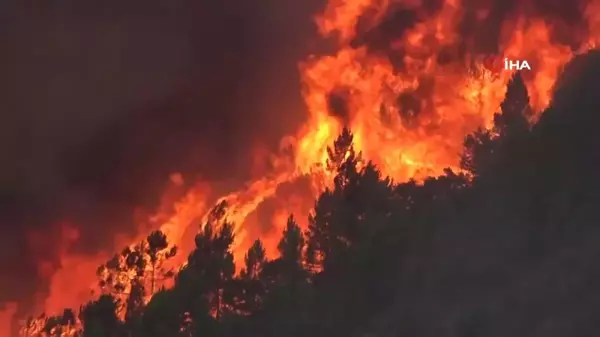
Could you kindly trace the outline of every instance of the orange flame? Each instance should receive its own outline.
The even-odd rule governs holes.
[[[463,41],[458,26],[466,16],[460,0],[445,0],[437,12],[416,24],[391,41],[386,55],[370,51],[367,46],[353,47],[351,42],[356,38],[359,24],[364,30],[377,27],[394,5],[401,4],[405,8],[419,10],[421,1],[367,0],[330,0],[324,11],[314,19],[323,37],[336,37],[337,49],[333,55],[311,57],[299,65],[308,117],[295,135],[283,139],[280,153],[272,156],[272,172],[249,182],[242,189],[217,199],[230,205],[227,215],[236,225],[235,255],[238,262],[253,239],[260,237],[267,242],[267,252],[275,255],[279,233],[252,230],[260,224],[250,217],[265,201],[277,197],[280,186],[304,177],[312,180],[314,188],[308,195],[295,196],[303,200],[312,200],[326,186],[321,182],[332,174],[326,171],[327,148],[346,125],[355,133],[355,148],[397,182],[441,174],[444,168],[459,169],[459,157],[465,136],[480,127],[490,127],[505,93],[506,85],[512,74],[508,71],[497,75],[490,74],[481,68],[479,54],[468,49],[450,62],[440,62],[443,51],[458,49]],[[523,75],[531,97],[532,108],[538,113],[550,104],[551,90],[563,66],[575,54],[595,45],[600,28],[600,1],[592,1],[586,9],[588,36],[582,45],[575,48],[552,41],[553,26],[542,18],[517,15],[503,22],[498,48],[501,56],[531,61],[533,69]],[[159,211],[147,221],[166,232],[173,243],[180,244],[190,227],[194,233],[208,209],[209,190],[206,182],[194,186],[178,201],[165,200]],[[294,205],[278,208],[272,218],[281,227],[290,211],[305,213],[296,215],[299,220],[306,214],[306,208],[296,201]],[[343,98],[343,117],[336,117],[332,107],[332,94]],[[488,11],[481,9],[475,19],[481,22],[487,19]],[[79,266],[83,261],[66,258],[63,271],[69,263]],[[176,184],[183,185],[183,176],[175,174],[172,179]],[[61,303],[72,306],[78,303]]]

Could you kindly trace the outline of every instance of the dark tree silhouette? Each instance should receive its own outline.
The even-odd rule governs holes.
[[[142,337],[165,337],[186,336],[179,331],[184,326],[185,316],[182,306],[183,302],[179,297],[184,295],[177,289],[158,291],[152,298],[145,308],[141,318],[141,322],[134,335]]]
[[[333,225],[337,227],[350,225],[351,220],[347,209],[348,205],[344,202],[342,192],[345,186],[355,181],[358,175],[358,167],[359,159],[355,154],[352,143],[353,135],[348,129],[344,129],[342,133],[334,142],[333,148],[328,148],[328,156],[327,165],[329,171],[336,172],[333,189],[326,189],[316,202],[314,212],[309,219],[309,227],[307,233],[308,240],[307,255],[308,261],[313,267],[324,268],[349,244],[348,238],[344,237],[343,228],[334,228]]]
[[[104,294],[110,294],[119,300],[118,314],[124,313],[125,327],[131,331],[136,330],[135,324],[139,324],[146,300],[156,292],[157,283],[161,284],[167,279],[174,276],[173,270],[165,268],[167,261],[175,256],[178,247],[169,245],[165,234],[160,231],[153,231],[145,240],[134,246],[125,248],[120,254],[116,255],[105,264],[99,267],[97,271],[100,288]]]
[[[310,306],[311,300],[308,279],[309,272],[303,267],[303,252],[305,248],[305,240],[301,230],[292,215],[290,215],[278,246],[280,257],[265,264],[262,277],[267,285],[267,294],[263,308],[257,317],[259,323],[258,332],[264,336],[303,336],[306,332],[306,324],[310,319]]]
[[[179,274],[176,280],[176,290],[182,292],[183,308],[184,312],[189,314],[190,323],[189,330],[193,333],[202,333],[212,334],[217,333],[218,327],[217,323],[226,315],[230,314],[234,308],[235,296],[235,283],[233,278],[235,273],[235,266],[230,248],[234,239],[231,224],[224,217],[226,204],[219,204],[211,213],[207,222],[195,239],[196,249],[189,255],[187,265]]]
[[[260,240],[256,240],[247,253],[245,257],[245,268],[241,270],[239,283],[240,291],[240,301],[238,308],[243,314],[251,314],[257,312],[260,308],[266,292],[266,286],[262,277],[264,267],[267,262],[264,248]]]
[[[279,262],[281,275],[283,283],[290,283],[303,282],[306,276],[304,267],[303,266],[303,251],[305,246],[305,242],[302,231],[293,216],[294,215],[290,215],[287,221],[282,238],[277,247],[280,254]]]
[[[492,130],[479,130],[466,137],[464,150],[461,160],[461,166],[475,177],[490,173],[494,174],[506,172],[507,167],[499,167],[500,163],[508,163],[507,156],[516,155],[522,147],[528,134],[529,128],[529,120],[532,114],[527,89],[520,73],[516,73],[508,83],[506,96],[501,105],[501,113],[494,114],[494,126]]]
[[[105,294],[100,296],[98,300],[90,302],[81,309],[80,317],[83,322],[83,337],[114,337],[119,336],[122,324],[117,316],[118,301],[110,295]]]
[[[149,294],[153,294],[156,292],[158,283],[173,276],[173,269],[164,269],[164,265],[166,261],[174,257],[177,253],[177,246],[172,246],[170,245],[166,236],[162,231],[154,231],[147,237],[146,241],[148,245],[145,252],[149,259],[151,269],[150,272],[150,285]]]
[[[529,104],[529,97],[527,89],[520,72],[517,72],[511,79],[508,84],[505,98],[501,104],[501,113],[495,115],[494,122],[494,132],[501,137],[510,137],[516,134],[522,134],[529,130],[529,120],[532,116],[532,110]]]

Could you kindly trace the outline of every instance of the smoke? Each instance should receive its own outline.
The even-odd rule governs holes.
[[[2,111],[0,153],[3,162],[0,168],[0,261],[4,274],[0,281],[0,303],[19,301],[21,313],[27,311],[47,282],[48,274],[59,267],[58,258],[65,247],[83,254],[93,254],[101,250],[110,250],[114,235],[133,232],[132,217],[136,207],[154,207],[171,172],[200,173],[210,181],[228,181],[232,176],[244,179],[250,159],[250,149],[260,137],[263,146],[272,146],[303,117],[295,63],[306,54],[305,46],[298,43],[314,36],[310,15],[318,9],[319,3],[268,0],[250,4],[243,0],[217,2],[185,1],[110,1],[21,2],[3,5],[9,29],[0,32],[0,37],[9,43],[1,53],[0,104]],[[271,127],[273,123],[281,125],[280,131]]]

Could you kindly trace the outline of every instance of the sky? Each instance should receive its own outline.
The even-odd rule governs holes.
[[[35,260],[41,256],[52,257],[56,249],[58,223],[66,217],[82,231],[76,249],[90,254],[107,246],[117,232],[129,232],[132,209],[139,206],[153,207],[170,172],[194,172],[214,180],[243,179],[250,147],[261,143],[270,147],[286,132],[293,129],[303,116],[297,65],[309,53],[310,39],[316,37],[311,17],[322,5],[320,1],[266,0],[251,3],[245,0],[203,1],[130,0],[52,1],[10,1],[0,3],[0,41],[0,89],[0,228],[0,264],[6,266],[0,281],[0,303],[28,298],[45,286]],[[42,243],[32,240],[32,233],[46,240]]]

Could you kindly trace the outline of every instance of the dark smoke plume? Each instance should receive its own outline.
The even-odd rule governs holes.
[[[282,135],[264,125],[281,124],[281,133],[288,131],[302,118],[296,63],[307,52],[299,42],[314,36],[310,15],[317,10],[319,3],[268,0],[250,4],[246,1],[66,1],[3,3],[0,8],[0,20],[9,24],[4,31],[0,24],[0,40],[8,42],[0,54],[0,105],[2,112],[0,154],[1,158],[0,175],[0,263],[3,267],[0,282],[0,302],[21,301],[21,311],[27,311],[27,299],[44,287],[44,276],[40,271],[38,258],[42,256],[52,265],[59,239],[60,221],[67,220],[81,231],[75,248],[84,254],[107,248],[115,234],[133,231],[131,223],[133,209],[142,206],[152,210],[171,172],[193,172],[211,180],[225,180],[232,176],[243,179],[249,147],[257,138],[270,145]]]

